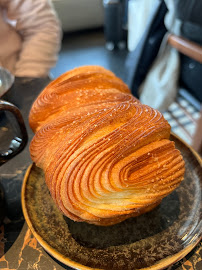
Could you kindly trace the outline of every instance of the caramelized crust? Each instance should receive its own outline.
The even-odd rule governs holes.
[[[46,183],[54,200],[64,215],[76,221],[84,221],[97,225],[108,226],[122,221],[127,218],[139,215],[151,210],[159,204],[161,200],[175,189],[183,179],[184,171],[184,162],[180,153],[169,139],[170,133],[170,126],[160,112],[142,104],[130,94],[128,87],[111,72],[101,67],[93,66],[85,66],[68,72],[61,76],[46,87],[39,96],[33,105],[30,114],[30,125],[36,133],[30,145],[30,151],[33,161],[44,170]]]

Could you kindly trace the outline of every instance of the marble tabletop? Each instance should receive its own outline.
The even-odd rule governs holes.
[[[33,136],[33,134],[28,123],[28,115],[33,101],[44,87],[50,82],[50,78],[39,78],[35,79],[29,78],[16,78],[13,87],[1,98],[13,103],[19,108],[24,118],[28,133],[29,139],[27,146],[21,153],[0,167],[0,182],[4,189],[6,206],[5,204],[6,215],[4,222],[0,227],[0,269],[5,270],[9,269],[12,270],[16,269],[23,270],[27,269],[54,270],[71,269],[71,268],[62,264],[48,254],[39,244],[32,234],[24,219],[21,206],[21,189],[24,175],[28,167],[32,162],[29,153],[29,143]],[[202,245],[200,242],[187,256],[167,269],[171,270],[178,269],[176,270],[194,269],[198,270],[202,269]],[[1,137],[4,131],[10,133],[6,125],[1,123],[1,117],[0,120],[0,135]]]

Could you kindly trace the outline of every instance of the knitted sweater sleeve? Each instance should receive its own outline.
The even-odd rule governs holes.
[[[60,23],[53,7],[49,0],[6,0],[7,15],[8,19],[12,21],[16,21],[16,25],[14,26],[22,39],[22,47],[18,59],[16,63],[14,72],[16,76],[34,77],[38,77],[47,76],[50,70],[50,68],[54,66],[57,60],[59,49],[60,51],[61,39],[61,28]]]

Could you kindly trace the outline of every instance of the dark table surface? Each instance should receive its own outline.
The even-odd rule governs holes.
[[[0,182],[5,190],[6,212],[6,217],[3,224],[0,228],[0,269],[17,269],[21,270],[30,269],[51,270],[72,269],[57,261],[44,251],[32,234],[24,219],[21,206],[21,188],[24,175],[28,167],[32,162],[29,153],[29,143],[33,136],[33,134],[28,123],[28,117],[31,106],[34,100],[43,88],[49,83],[50,79],[46,78],[31,79],[27,78],[16,78],[13,87],[1,98],[13,103],[19,108],[24,118],[28,133],[29,139],[27,146],[21,153],[0,167]],[[200,242],[185,258],[168,268],[170,270],[179,269],[194,269],[198,270],[202,269],[202,245]],[[0,137],[5,132],[9,132],[8,128],[5,123],[2,124],[0,118]]]

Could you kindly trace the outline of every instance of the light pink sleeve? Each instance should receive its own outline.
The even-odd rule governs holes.
[[[22,49],[15,67],[15,75],[18,76],[39,77],[48,75],[50,68],[54,66],[57,60],[59,49],[60,51],[61,39],[61,28],[60,23],[51,4],[49,0],[8,0],[7,13],[8,18],[12,20],[17,20],[16,27],[17,32],[21,35],[23,41],[22,44]]]

